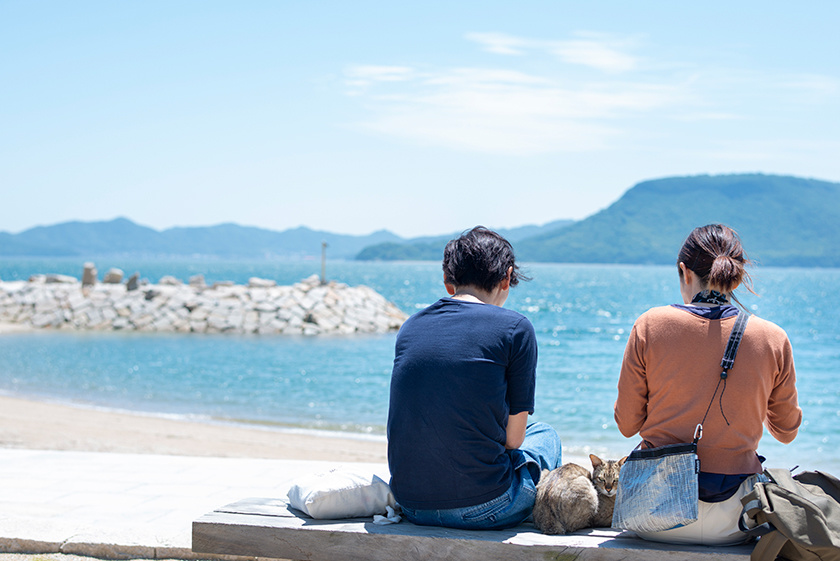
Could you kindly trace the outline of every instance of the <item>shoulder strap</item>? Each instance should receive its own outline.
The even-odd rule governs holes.
[[[743,311],[738,313],[735,324],[733,328],[721,363],[721,367],[725,372],[732,368],[742,338],[750,315],[749,313]]]
[[[722,382],[723,382],[723,388],[720,394],[720,408],[725,421],[729,426],[729,422],[723,411],[722,397],[726,387],[726,380],[728,376],[728,370],[732,368],[741,341],[746,328],[747,321],[751,315],[745,311],[739,311],[735,323],[733,327],[721,362],[722,371],[715,390],[702,420],[697,426],[695,430],[694,441],[695,446],[702,436],[703,426]]]
[[[792,490],[796,490],[797,488],[792,473],[789,469],[781,468],[769,468],[764,471],[765,475],[769,478],[771,482],[784,488]]]
[[[751,553],[750,561],[765,561],[778,558],[777,557],[784,547],[790,540],[780,532],[776,531],[772,531],[769,533],[761,536]]]
[[[741,498],[742,510],[738,525],[741,531],[751,536],[760,537],[776,529],[769,523],[764,515],[763,508],[765,504],[769,504],[765,488],[765,483],[761,482],[757,482],[750,493]]]

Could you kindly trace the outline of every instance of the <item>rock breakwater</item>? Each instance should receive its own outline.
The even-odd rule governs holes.
[[[28,281],[0,282],[0,321],[31,326],[36,328],[151,331],[155,332],[273,334],[317,335],[322,334],[380,333],[397,330],[408,316],[367,285],[353,287],[337,282],[322,284],[316,275],[290,286],[279,286],[272,280],[252,278],[246,286],[223,282],[206,287],[202,276],[192,277],[187,285],[171,277],[165,277],[157,284],[145,284],[113,282],[86,284],[73,277],[54,275],[36,275]]]

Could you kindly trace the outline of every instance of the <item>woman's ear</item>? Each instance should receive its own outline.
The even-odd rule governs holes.
[[[691,284],[691,280],[692,271],[685,266],[684,262],[679,262],[678,266],[680,271],[680,276],[682,280],[686,285]]]

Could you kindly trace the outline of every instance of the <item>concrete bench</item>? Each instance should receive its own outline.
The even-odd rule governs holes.
[[[716,547],[667,545],[641,540],[632,533],[608,529],[588,529],[564,536],[546,536],[527,523],[513,529],[501,531],[469,531],[419,526],[404,521],[398,524],[380,525],[372,523],[372,519],[314,520],[289,507],[285,500],[252,498],[231,504],[204,515],[192,523],[192,551],[197,554],[226,555],[320,561],[364,561],[447,560],[451,561],[526,560],[625,560],[632,559],[681,561],[703,560],[748,561],[753,546]]]

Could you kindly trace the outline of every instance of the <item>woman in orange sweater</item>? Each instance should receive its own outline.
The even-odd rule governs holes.
[[[650,309],[637,319],[629,337],[619,379],[615,418],[619,429],[627,438],[639,433],[647,448],[692,441],[695,428],[709,409],[697,451],[701,468],[699,479],[700,507],[698,521],[679,528],[651,533],[639,533],[642,538],[672,543],[727,545],[745,542],[746,536],[737,529],[741,509],[740,498],[750,492],[762,473],[761,458],[756,452],[764,424],[775,439],[787,444],[795,438],[802,418],[795,386],[795,372],[790,342],[783,330],[771,322],[751,316],[722,393],[715,393],[720,376],[720,363],[739,309],[732,304],[733,292],[743,281],[751,292],[745,266],[748,262],[736,232],[724,225],[714,224],[694,229],[685,242],[678,257],[680,290],[684,303]]]

